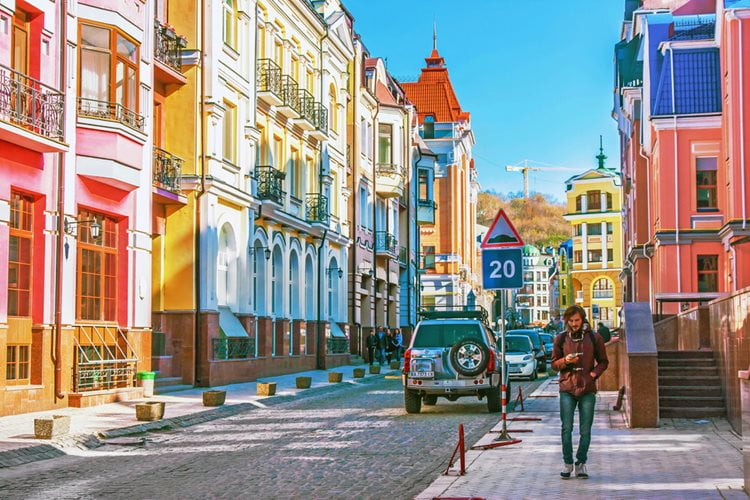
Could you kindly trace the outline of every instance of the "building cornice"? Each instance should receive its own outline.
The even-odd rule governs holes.
[[[705,129],[720,128],[722,124],[722,116],[720,112],[719,114],[697,115],[687,116],[677,116],[677,129]],[[665,130],[671,130],[675,129],[674,116],[660,116],[658,117],[652,117],[651,120],[654,129],[658,131]]]

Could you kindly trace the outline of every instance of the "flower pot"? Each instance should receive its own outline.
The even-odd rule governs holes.
[[[390,360],[390,368],[393,369],[399,369],[400,367],[400,361],[396,360],[392,360],[391,362]]]
[[[267,383],[257,382],[257,396],[273,396],[276,392],[276,382]]]
[[[164,415],[165,403],[155,401],[136,404],[136,418],[140,421],[154,421],[162,419]]]
[[[329,372],[328,375],[328,382],[331,383],[339,383],[343,381],[343,373],[341,372]]]
[[[71,417],[66,415],[54,415],[49,418],[39,418],[34,420],[34,424],[35,438],[40,439],[50,439],[67,434],[70,429],[70,425]]]
[[[372,374],[380,374],[381,372],[381,367],[378,365],[373,365],[369,366],[369,373]]]
[[[203,405],[209,407],[213,407],[220,406],[224,404],[226,399],[226,391],[222,390],[210,390],[208,391],[204,391],[202,394]]]
[[[365,369],[363,368],[355,368],[353,371],[353,378],[364,378],[365,376]]]
[[[296,386],[299,389],[307,389],[311,387],[312,379],[312,377],[306,376],[300,376],[295,378]]]

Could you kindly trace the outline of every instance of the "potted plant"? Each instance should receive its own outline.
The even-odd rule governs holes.
[[[165,406],[165,402],[153,401],[136,404],[136,418],[140,421],[154,421],[162,419],[164,415]]]
[[[177,38],[177,44],[179,48],[186,48],[187,46],[187,38],[183,35],[179,35]]]
[[[209,390],[203,392],[202,395],[203,405],[209,407],[213,407],[220,406],[224,404],[226,399],[226,390]]]

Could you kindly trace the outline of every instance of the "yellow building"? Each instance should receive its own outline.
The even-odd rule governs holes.
[[[575,303],[585,308],[590,322],[594,328],[600,321],[610,328],[620,326],[619,314],[622,304],[622,288],[618,277],[622,268],[622,222],[621,205],[622,201],[621,184],[619,173],[604,166],[605,156],[601,150],[598,156],[599,167],[570,178],[566,181],[567,211],[565,218],[572,225],[573,249],[572,280]]]

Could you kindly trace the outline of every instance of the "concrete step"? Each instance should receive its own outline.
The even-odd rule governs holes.
[[[720,378],[716,375],[697,376],[675,375],[662,375],[660,374],[658,378],[658,383],[659,387],[668,386],[715,386],[720,387]]]
[[[695,419],[700,418],[721,417],[726,415],[726,412],[724,408],[700,408],[702,407],[686,408],[660,407],[660,418],[680,418]]]
[[[658,361],[659,368],[666,367],[685,367],[716,366],[716,361],[712,358],[677,358],[673,359],[669,358],[661,359],[661,357]]]
[[[158,375],[155,379],[155,387],[163,387],[183,384],[183,380],[182,377],[158,377]]]
[[[195,388],[191,385],[180,384],[178,385],[172,385],[157,387],[155,387],[154,392],[156,394],[164,394],[191,389]]]
[[[695,407],[706,408],[725,408],[723,397],[696,397],[674,396],[662,396],[660,393],[659,403],[661,408],[667,407],[672,408],[691,408]]]
[[[659,397],[722,397],[722,392],[720,386],[659,386]]]
[[[691,367],[675,366],[659,366],[658,371],[659,375],[679,375],[702,376],[709,376],[718,375],[718,370],[716,366],[695,366]]]
[[[708,359],[706,358],[714,359],[714,353],[710,350],[693,350],[687,351],[665,350],[661,350],[657,352],[659,360],[666,359]]]

